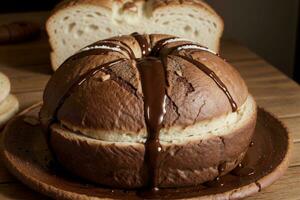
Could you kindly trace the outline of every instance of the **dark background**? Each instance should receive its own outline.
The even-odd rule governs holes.
[[[46,10],[50,10],[56,5],[59,0],[4,0],[1,1],[0,11],[1,13],[6,12],[20,12],[33,11]]]
[[[297,47],[295,57],[295,62],[293,78],[300,84],[300,4],[299,2],[298,9],[298,18],[297,35],[297,45],[296,45]]]
[[[298,0],[290,0],[286,1],[278,0],[221,0],[207,0],[208,3],[212,5],[223,18],[225,22],[225,27],[224,38],[232,38],[244,44],[264,58],[290,77],[300,83],[300,4]],[[0,13],[15,12],[23,12],[32,11],[51,10],[60,0],[28,0],[24,1],[16,0],[8,0],[4,5],[3,1],[0,9]]]
[[[223,18],[225,22],[225,27],[224,38],[233,38],[248,47],[268,61],[290,77],[296,77],[296,72],[299,61],[299,45],[297,46],[299,35],[299,0],[290,0],[286,1],[278,0],[228,0],[224,1],[216,0],[207,0]]]

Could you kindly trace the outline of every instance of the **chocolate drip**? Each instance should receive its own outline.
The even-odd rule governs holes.
[[[261,184],[259,182],[255,182],[255,183],[258,188],[258,192],[261,192],[262,188]]]
[[[166,86],[164,62],[157,58],[152,57],[149,57],[137,60],[137,66],[141,76],[142,88],[144,96],[144,110],[145,120],[147,127],[148,137],[145,146],[145,158],[146,166],[148,170],[148,186],[152,191],[156,191],[158,183],[159,156],[162,150],[162,147],[159,141],[159,135],[162,124],[166,110],[165,111],[166,97],[165,92]]]
[[[135,33],[130,34],[136,39],[137,43],[138,42],[141,49],[142,55],[142,57],[147,56],[150,52],[151,50],[150,45],[148,41],[145,36],[135,32]]]
[[[242,165],[244,164],[239,164],[235,169],[231,171],[231,175],[232,174],[236,176],[243,177],[247,176],[251,176],[255,174],[255,172],[254,168],[247,166]]]
[[[204,51],[212,53],[218,56],[219,56],[219,55],[210,50],[206,47],[199,44],[194,43],[190,42],[189,43],[185,43],[185,44],[178,45],[169,49],[169,54],[174,54],[178,53],[182,50],[185,49],[199,51]]]
[[[218,167],[218,171],[220,175],[221,174],[225,171],[227,163],[225,162],[221,163]]]
[[[217,188],[224,187],[225,185],[226,180],[225,182],[222,178],[223,177],[216,177],[214,180],[210,181],[207,182],[202,185],[205,185],[207,187],[213,187]]]
[[[186,57],[188,56],[183,56],[179,55],[179,52],[183,49],[192,49],[200,51],[206,51],[214,54],[218,56],[220,55],[209,50],[208,48],[198,44],[191,42],[187,42],[189,43],[182,44],[168,49],[167,53],[163,53],[165,54],[160,57],[165,57],[173,54],[182,58],[195,65],[201,70],[214,80],[214,81],[225,94],[227,97],[231,105],[233,113],[237,110],[237,104],[236,104],[226,86],[216,74],[210,69],[204,65],[204,64],[197,61],[192,58]],[[159,54],[162,49],[171,41],[176,38],[174,37],[172,38],[168,38],[158,41],[154,48],[152,50],[151,55],[155,55]]]
[[[233,99],[231,95],[226,86],[214,72],[206,66],[200,62],[186,56],[178,55],[179,54],[175,55],[191,63],[196,66],[202,71],[206,74],[211,78],[214,80],[214,81],[218,86],[224,93],[227,97],[231,105],[233,113],[234,112],[237,110],[237,105]]]
[[[206,47],[201,45],[187,40],[188,41],[181,41],[186,43],[174,46],[167,49],[167,52],[164,52],[164,55],[174,54],[175,53],[179,53],[181,49],[179,48],[186,49],[191,49],[197,51],[206,51],[214,54],[218,56],[220,55],[218,54],[217,54]],[[171,37],[173,38],[169,38],[163,39],[157,42],[157,43],[154,47],[151,52],[151,56],[152,55],[156,56],[159,55],[161,50],[167,46],[165,45],[167,45],[173,42],[178,42],[174,39],[179,39],[175,37]],[[163,56],[162,54],[161,56]]]
[[[131,49],[129,50],[125,45],[121,43],[117,44],[113,42],[115,41],[106,40],[102,40],[102,41],[95,43],[87,47],[86,48],[90,48],[87,50],[93,50],[93,49],[97,50],[98,49],[100,50],[109,52],[110,51],[114,51],[122,54],[126,56],[127,55],[132,59],[136,58]],[[105,47],[109,47],[107,49],[105,48],[101,48],[101,46]],[[83,51],[85,51],[85,48],[84,47]],[[97,49],[96,46],[99,46]],[[117,49],[119,50],[114,50]]]
[[[153,48],[151,52],[151,55],[156,56],[158,55],[161,50],[161,49],[165,48],[166,45],[169,44],[170,40],[171,42],[172,40],[178,38],[176,37],[169,37],[171,38],[167,38],[159,40]]]
[[[130,47],[124,42],[120,40],[114,39],[106,39],[108,40],[103,40],[104,42],[108,41],[106,42],[116,42],[123,46],[123,50],[124,48],[126,52],[127,52],[131,59],[135,59],[136,58],[134,53],[131,47]]]

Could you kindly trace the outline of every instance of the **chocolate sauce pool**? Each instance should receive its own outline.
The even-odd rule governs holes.
[[[165,47],[172,42],[176,42],[176,37],[167,38],[158,41],[151,51],[151,46],[146,37],[137,33],[133,33],[132,35],[138,43],[141,49],[142,57],[135,60],[140,74],[142,87],[144,98],[144,115],[148,133],[145,145],[145,164],[148,171],[148,176],[147,193],[143,193],[142,195],[155,195],[159,193],[158,182],[159,178],[160,152],[163,150],[159,140],[159,134],[166,111],[166,66],[165,66],[168,55],[173,55],[181,58],[191,63],[197,67],[213,80],[224,93],[227,97],[231,105],[233,113],[237,110],[237,106],[226,86],[214,72],[202,63],[193,59],[190,57],[178,54],[184,48],[194,49],[200,51],[210,51],[202,46],[189,41],[185,44],[176,46],[169,49]],[[126,43],[112,39],[101,41],[89,46],[84,50],[73,56],[72,59],[73,59],[90,54],[92,50],[94,55],[106,53],[110,51],[126,52],[130,59],[135,59],[135,56],[132,50]],[[101,65],[89,71],[81,76],[74,82],[66,93],[61,98],[58,103],[54,112],[52,121],[49,122],[49,126],[58,121],[57,114],[59,110],[67,98],[73,93],[76,88],[99,72],[104,70],[104,69],[128,60],[124,58]],[[239,173],[237,169],[235,173],[246,174],[244,173],[253,174],[250,169],[241,169]],[[167,49],[167,53],[160,53],[165,48]],[[47,137],[49,142],[50,133]],[[222,167],[218,170],[222,172]]]

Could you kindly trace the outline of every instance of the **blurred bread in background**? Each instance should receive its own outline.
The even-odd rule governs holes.
[[[11,90],[10,82],[7,76],[0,72],[0,129],[3,127],[6,122],[18,112],[19,107],[19,103],[16,97],[15,96],[10,94],[10,88]]]
[[[52,67],[55,70],[70,56],[82,48],[101,39],[118,35],[122,35],[134,32],[145,33],[154,33],[171,34],[193,40],[207,47],[216,52],[219,50],[219,43],[223,30],[223,21],[213,9],[204,2],[200,0],[185,0],[181,1],[175,0],[164,1],[160,0],[140,1],[130,1],[124,0],[120,1],[110,0],[82,0],[76,1],[72,0],[68,0],[60,3],[53,12],[47,22],[46,27],[52,49],[51,55]]]

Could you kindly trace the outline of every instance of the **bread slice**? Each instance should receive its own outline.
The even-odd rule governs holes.
[[[10,82],[7,76],[0,72],[0,105],[4,100],[5,99],[6,99],[10,92],[11,87]]]
[[[8,97],[3,100],[0,104],[0,130],[4,125],[4,124],[18,112],[19,108],[19,103],[17,99],[14,95],[9,95]]]
[[[182,37],[196,41],[216,52],[219,50],[219,41],[223,31],[223,22],[213,9],[201,0],[167,0],[132,1],[124,0],[120,1],[112,0],[67,0],[58,5],[48,20],[46,26],[51,46],[52,47],[51,58],[53,69],[56,70],[62,63],[67,58],[79,50],[87,45],[102,39],[122,34],[128,34],[133,32],[148,33],[159,33],[170,34]]]

